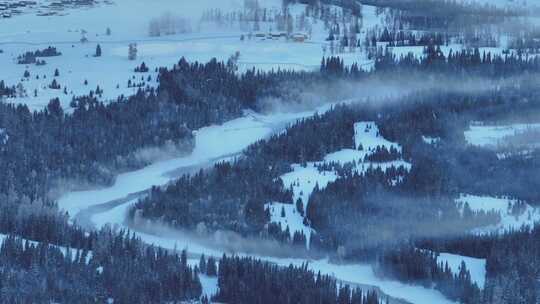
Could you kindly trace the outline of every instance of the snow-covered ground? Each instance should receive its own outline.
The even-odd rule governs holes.
[[[37,16],[35,12],[9,18],[0,18],[0,47],[4,52],[0,54],[1,79],[12,85],[22,84],[27,96],[9,101],[26,104],[32,109],[42,109],[54,96],[59,98],[66,109],[73,96],[87,94],[98,86],[103,90],[102,100],[114,100],[121,94],[127,95],[135,93],[136,88],[127,88],[127,80],[151,86],[156,86],[155,67],[170,67],[183,56],[190,60],[206,61],[214,57],[220,60],[226,60],[238,50],[241,54],[239,64],[241,70],[255,68],[263,70],[277,69],[312,70],[319,68],[322,56],[330,56],[327,28],[322,20],[308,18],[312,28],[310,39],[304,43],[296,43],[282,39],[247,39],[240,41],[241,34],[247,35],[249,30],[237,25],[219,25],[200,22],[201,15],[210,8],[219,9],[224,13],[243,11],[243,0],[213,0],[191,1],[157,0],[148,5],[147,0],[115,0],[110,4],[101,3],[93,7],[67,9],[62,12],[62,16]],[[184,18],[191,23],[191,32],[158,37],[149,37],[149,22],[165,13]],[[48,63],[43,66],[15,64],[16,57],[27,51],[35,51],[49,46],[57,47],[63,56],[43,59]],[[385,24],[385,14],[377,14],[375,6],[363,5],[362,10],[361,31],[357,37],[363,44],[368,30],[381,30]],[[361,68],[372,69],[373,61],[368,59],[361,46],[353,51],[346,50],[338,54],[346,64],[358,63]],[[534,1],[518,0],[475,0],[491,4],[521,6],[525,3],[530,6]],[[424,47],[394,47],[393,51],[397,56],[411,52],[420,56]],[[281,0],[265,0],[258,3],[270,11],[281,11]],[[130,62],[127,57],[129,43],[138,43],[138,55],[136,60]],[[60,76],[56,77],[61,86],[61,90],[49,89],[56,68],[60,71]],[[291,14],[297,18],[305,11],[305,5],[298,4],[290,8]],[[150,69],[149,74],[134,73],[134,68],[144,61]],[[457,45],[442,46],[443,53],[461,50],[463,46]],[[262,22],[260,32],[269,32],[276,24]],[[504,48],[484,48],[480,50],[501,54]],[[97,44],[101,45],[102,57],[93,57]],[[30,77],[24,80],[25,71],[30,72]],[[341,11],[336,7],[331,5],[331,11]],[[87,39],[87,43],[79,42],[83,36]],[[111,31],[110,35],[105,34],[108,27]],[[115,73],[103,72],[111,70]]]
[[[230,122],[220,126],[214,126],[202,129],[197,134],[196,148],[192,155],[168,161],[158,163],[137,171],[120,175],[113,186],[97,190],[68,193],[59,199],[59,207],[69,212],[72,219],[76,218],[77,214],[88,208],[124,198],[130,194],[147,189],[154,185],[162,185],[170,181],[172,177],[165,173],[183,166],[191,166],[199,162],[208,163],[209,160],[223,158],[239,152],[250,143],[266,137],[270,134],[284,129],[286,125],[302,117],[313,115],[315,111],[294,114],[250,115]],[[321,273],[334,275],[337,279],[353,283],[372,285],[380,287],[382,291],[390,296],[404,299],[412,303],[453,303],[435,290],[377,278],[369,265],[336,265],[326,260],[310,260],[310,268]],[[183,237],[180,233],[174,234],[164,234],[159,236],[141,232],[136,232],[145,242],[170,249],[188,248],[191,254],[201,254],[219,256],[223,254],[222,250],[208,247],[198,243],[193,238]],[[125,213],[134,201],[128,199],[125,203],[99,212],[91,217],[95,225],[100,227],[107,224],[126,227],[124,223]],[[286,266],[293,264],[299,266],[307,260],[303,259],[283,259],[261,256],[256,257]],[[328,110],[329,106],[318,109],[319,113]]]
[[[464,256],[446,253],[440,253],[437,258],[437,262],[443,264],[443,265],[447,263],[450,268],[455,275],[459,274],[461,267],[461,263],[464,262],[467,270],[470,272],[472,282],[476,283],[479,288],[483,289],[485,285],[486,273],[486,260]]]
[[[422,140],[426,143],[429,144],[434,145],[440,142],[441,140],[441,138],[439,137],[434,137],[422,136]]]
[[[218,281],[217,277],[211,277],[204,275],[200,275],[199,277],[202,287],[202,294],[205,295],[209,298],[217,294],[218,290]]]
[[[303,223],[304,217],[297,210],[296,205],[292,204],[288,204],[276,202],[273,202],[266,205],[265,208],[269,208],[270,214],[270,222],[277,223],[281,226],[283,230],[289,230],[292,239],[294,232],[299,232],[303,233],[306,237],[308,248],[312,229]]]
[[[377,147],[384,147],[388,149],[393,148],[401,152],[401,147],[397,144],[389,141],[381,136],[378,126],[373,122],[359,122],[354,125],[354,136],[355,148],[361,151],[365,151],[366,155],[374,152]]]
[[[170,67],[183,56],[190,60],[206,61],[213,57],[224,60],[237,51],[241,52],[240,69],[256,68],[266,70],[280,68],[306,70],[317,69],[325,52],[323,48],[325,35],[321,22],[314,26],[313,39],[307,43],[294,43],[281,40],[240,40],[241,31],[233,28],[212,28],[196,29],[199,18],[205,9],[218,7],[226,11],[242,9],[242,0],[201,0],[197,1],[157,0],[148,5],[148,0],[115,0],[113,5],[103,5],[88,9],[75,9],[66,11],[67,15],[46,17],[27,14],[8,19],[0,19],[0,47],[4,52],[0,54],[1,79],[11,86],[22,82],[28,96],[9,101],[28,104],[31,109],[41,109],[54,97],[59,97],[66,108],[73,95],[85,94],[99,86],[104,90],[104,99],[114,99],[121,94],[132,94],[135,90],[127,87],[128,78],[137,83],[144,77],[146,85],[156,86],[154,68],[162,66]],[[164,185],[173,179],[169,172],[181,168],[210,165],[215,161],[237,155],[250,144],[280,130],[296,119],[313,115],[313,110],[305,113],[260,115],[250,114],[222,125],[203,128],[196,133],[196,148],[191,155],[158,162],[139,170],[119,175],[111,187],[95,190],[72,192],[61,197],[58,203],[73,219],[89,208],[115,201],[121,202],[92,214],[89,220],[98,228],[108,224],[124,227],[126,211],[136,202],[136,198],[129,199],[130,195],[147,189],[155,185]],[[375,285],[389,295],[415,303],[452,303],[435,290],[379,279],[369,265],[336,265],[326,260],[310,261],[310,268],[348,282]],[[320,162],[355,163],[357,172],[361,173],[371,166],[380,166],[383,170],[390,166],[411,166],[402,160],[386,163],[365,163],[363,159],[379,145],[402,150],[397,144],[388,141],[378,135],[378,130],[372,122],[362,122],[355,125],[355,146],[328,155]],[[320,172],[312,162],[306,166],[294,165],[291,172],[281,177],[285,185],[293,189],[295,202],[300,197],[305,207],[316,184],[323,188],[338,177],[334,171]],[[191,33],[159,37],[148,37],[148,21],[166,12],[190,19],[195,30]],[[159,236],[136,232],[146,242],[170,249],[189,248],[190,253],[221,256],[222,251],[205,247],[179,235]],[[302,230],[307,236],[312,231],[301,223],[303,219],[293,204],[272,203],[272,219],[281,223],[283,228],[289,225],[291,232]],[[44,59],[48,62],[45,66],[19,65],[14,61],[17,56],[27,51],[33,51],[54,45],[63,55]],[[382,16],[377,16],[374,7],[363,6],[364,28],[383,26]],[[367,69],[372,64],[362,52],[341,54],[347,64],[358,62]],[[285,266],[292,264],[300,266],[306,260],[260,257]],[[134,62],[127,59],[128,43],[138,43],[138,57]],[[201,278],[206,293],[213,294],[217,285],[213,278]],[[56,68],[61,73],[56,79],[63,86],[61,90],[48,89]],[[149,66],[151,72],[143,74],[132,71],[143,61]],[[259,1],[266,7],[281,7],[281,0]],[[421,52],[422,48],[395,48],[396,52]],[[101,45],[102,57],[93,57],[97,44]],[[79,43],[84,29],[88,43]],[[24,71],[30,72],[30,77],[22,81]],[[286,217],[281,217],[281,207],[285,208]],[[112,35],[104,34],[109,26]],[[444,255],[441,259],[456,260]],[[68,94],[63,93],[64,86]]]
[[[445,304],[454,303],[443,296],[436,290],[413,285],[404,284],[397,281],[382,279],[376,276],[371,266],[359,264],[334,264],[325,259],[320,260],[309,261],[308,268],[312,270],[316,273],[320,271],[323,274],[328,274],[333,276],[340,280],[353,283],[373,285],[379,287],[382,292],[395,298],[402,299],[408,302],[416,304],[423,304],[421,303],[431,304],[435,303],[440,304]],[[306,261],[299,259],[287,259],[265,258],[269,261],[285,267],[291,265],[300,266]]]
[[[501,221],[495,225],[487,227],[475,229],[474,233],[487,233],[495,231],[501,231],[509,229],[518,229],[524,225],[533,226],[535,222],[540,221],[540,210],[531,206],[531,205],[524,203],[523,208],[513,213],[512,208],[518,201],[507,198],[500,198],[463,194],[457,199],[457,203],[463,207],[467,203],[472,211],[493,211],[499,213],[501,217]]]
[[[320,189],[324,189],[330,182],[334,182],[339,176],[333,171],[322,171],[315,167],[315,163],[308,163],[305,167],[298,164],[292,166],[292,171],[280,177],[286,188],[292,188],[293,192],[293,200],[295,204],[298,199],[300,199],[304,205],[304,209],[306,209],[311,194],[317,185]]]
[[[402,152],[401,146],[396,143],[391,142],[382,137],[377,126],[374,122],[359,122],[354,124],[354,149],[343,149],[326,155],[323,160],[316,162],[308,162],[304,165],[300,164],[295,164],[291,166],[292,171],[283,175],[280,177],[285,187],[293,190],[293,201],[286,204],[274,202],[268,205],[270,208],[271,222],[279,223],[283,230],[289,229],[291,238],[297,230],[307,236],[307,245],[309,248],[309,241],[312,229],[304,224],[305,211],[307,210],[309,199],[315,188],[322,189],[326,188],[329,183],[336,181],[339,177],[338,173],[334,170],[321,170],[318,166],[335,164],[344,165],[351,165],[352,170],[358,174],[363,174],[369,169],[374,169],[378,168],[385,171],[391,168],[404,168],[409,171],[412,165],[402,160],[397,160],[386,162],[374,162],[366,161],[364,157],[374,154],[377,148],[394,149],[400,153]],[[296,203],[300,199],[304,208],[304,217],[297,211]],[[281,213],[283,208],[285,216]]]
[[[113,5],[101,4],[95,7],[65,10],[65,16],[38,16],[34,14],[26,14],[5,19],[0,18],[0,64],[2,71],[0,78],[10,85],[22,84],[25,96],[8,101],[27,104],[31,109],[42,109],[54,97],[60,98],[63,107],[67,109],[73,96],[87,94],[98,86],[103,90],[102,101],[114,100],[121,94],[132,95],[138,88],[128,88],[127,81],[152,87],[157,85],[155,69],[159,67],[172,67],[182,56],[191,61],[207,61],[214,57],[220,60],[227,60],[234,52],[240,51],[239,69],[244,70],[254,68],[265,70],[275,69],[312,70],[317,69],[325,53],[323,47],[327,33],[322,22],[314,23],[312,39],[305,43],[295,43],[284,39],[272,40],[251,39],[239,40],[247,32],[235,27],[200,25],[200,18],[204,11],[210,8],[219,8],[225,13],[243,9],[243,1],[233,0],[214,1],[210,0],[192,1],[157,0],[148,5],[146,0],[115,0]],[[185,18],[191,22],[191,32],[159,37],[149,37],[149,22],[165,13]],[[45,57],[46,65],[42,66],[16,64],[16,58],[25,52],[43,49],[49,46],[56,47],[63,55],[56,57]],[[347,53],[341,54],[347,65],[356,62],[369,69],[372,63],[363,53]],[[261,1],[262,8],[280,9],[282,1],[274,0]],[[137,43],[137,59],[133,61],[128,60],[128,47],[129,43]],[[134,69],[144,61],[151,70],[147,73],[134,73]],[[60,90],[48,88],[54,78],[61,86]],[[98,43],[102,49],[102,57],[94,57]],[[304,10],[303,5],[297,5],[291,11],[299,13]],[[368,22],[379,23],[381,18],[373,17]],[[58,77],[53,77],[56,69],[61,73]],[[26,71],[30,72],[30,78],[23,77]],[[87,39],[86,43],[79,42],[83,36]],[[108,27],[111,31],[110,35],[105,34]],[[265,26],[271,28],[271,23]]]
[[[513,136],[529,130],[540,130],[540,124],[523,124],[501,125],[494,126],[492,125],[486,125],[476,124],[471,126],[465,133],[465,138],[468,143],[472,145],[491,147],[496,147],[502,144],[504,139],[510,136]]]
[[[173,179],[167,173],[179,168],[194,166],[201,164],[210,163],[239,153],[253,143],[268,136],[294,122],[299,118],[307,116],[312,112],[304,113],[280,113],[267,116],[253,113],[248,113],[243,117],[228,122],[221,125],[216,125],[203,128],[196,132],[194,151],[187,156],[161,161],[148,166],[139,170],[122,174],[117,177],[113,186],[103,189],[73,192],[66,194],[59,199],[58,205],[73,217],[81,211],[100,202],[106,202],[124,198],[130,194],[148,189],[154,185],[164,185]]]

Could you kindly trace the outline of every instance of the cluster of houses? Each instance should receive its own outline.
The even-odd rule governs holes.
[[[253,34],[254,37],[263,40],[276,40],[285,39],[300,43],[304,42],[309,39],[309,35],[305,33],[300,32],[288,34],[287,32],[266,32],[268,33],[261,32],[257,32]]]

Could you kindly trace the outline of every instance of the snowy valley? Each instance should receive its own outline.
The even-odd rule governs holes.
[[[0,303],[283,303],[395,304],[467,303],[536,303],[540,301],[539,264],[540,176],[539,130],[540,6],[533,0],[461,1],[431,0],[199,0],[84,0],[48,1],[0,0]]]

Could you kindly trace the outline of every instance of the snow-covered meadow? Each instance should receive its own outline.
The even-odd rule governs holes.
[[[527,124],[492,125],[479,124],[471,125],[469,129],[465,133],[465,139],[469,144],[474,145],[488,147],[496,147],[505,145],[505,139],[521,134],[528,131],[535,131],[540,130],[540,124],[537,123]]]
[[[142,0],[117,0],[108,4],[101,2],[97,6],[65,10],[62,16],[39,16],[35,13],[28,13],[0,20],[0,65],[2,69],[2,79],[9,85],[22,85],[20,96],[8,101],[25,104],[35,110],[44,108],[52,98],[59,97],[64,108],[69,108],[69,103],[73,97],[88,94],[99,86],[102,91],[101,99],[105,101],[114,100],[119,96],[134,94],[139,87],[128,87],[128,80],[135,84],[153,87],[157,86],[155,69],[161,67],[172,67],[182,56],[191,61],[205,62],[213,58],[225,61],[236,52],[240,52],[239,69],[244,70],[255,68],[262,70],[280,69],[309,70],[318,69],[325,52],[323,48],[327,33],[321,21],[314,24],[312,38],[304,43],[297,43],[283,39],[239,39],[243,35],[247,36],[247,32],[236,27],[201,23],[200,17],[208,8],[219,9],[225,13],[243,9],[243,1],[233,0],[216,1],[205,0],[196,2],[165,0],[154,1],[150,7]],[[149,22],[166,13],[184,18],[189,22],[191,30],[186,32],[156,37],[149,36]],[[17,64],[17,57],[26,52],[40,50],[50,46],[57,48],[62,56],[39,58],[45,60],[47,65]],[[341,54],[347,65],[356,62],[368,69],[372,62],[359,52]],[[266,8],[277,10],[281,7],[281,0],[268,0],[260,3]],[[137,43],[137,60],[128,60],[128,47],[130,43]],[[148,73],[135,73],[134,69],[143,62],[149,67]],[[293,10],[293,14],[300,14],[306,6],[298,5]],[[50,89],[53,78],[59,83],[61,89]],[[98,43],[103,51],[100,57],[94,57]],[[273,25],[263,23],[261,31],[269,31]],[[367,18],[376,23],[382,22],[378,17]],[[59,76],[54,76],[55,70],[59,70]],[[374,12],[368,8],[368,15]]]

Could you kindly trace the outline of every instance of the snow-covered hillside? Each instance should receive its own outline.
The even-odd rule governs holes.
[[[502,231],[510,229],[518,229],[525,225],[532,227],[534,223],[540,221],[540,210],[526,203],[522,202],[521,203],[514,199],[504,198],[500,198],[462,194],[458,199],[457,202],[462,208],[466,205],[473,211],[493,211],[501,215],[501,220],[497,225],[476,229],[474,233],[487,233],[495,231]]]
[[[329,170],[320,168],[334,165],[345,166],[350,165],[353,172],[360,175],[369,170],[379,169],[385,171],[391,168],[401,168],[406,171],[410,170],[411,165],[402,159],[384,162],[376,162],[367,160],[368,157],[374,154],[380,149],[395,150],[400,155],[403,149],[396,143],[391,142],[382,137],[377,126],[374,122],[359,122],[354,124],[354,147],[350,149],[343,149],[326,155],[323,160],[316,162],[308,162],[304,164],[293,164],[291,172],[287,173],[280,177],[285,187],[293,191],[293,202],[283,203],[274,202],[268,205],[270,209],[271,221],[279,224],[283,230],[289,230],[291,238],[296,231],[301,232],[306,236],[309,248],[309,238],[312,231],[305,223],[305,212],[309,203],[309,198],[315,189],[325,189],[329,183],[336,181],[339,177],[337,170]],[[299,200],[303,207],[303,215],[298,212],[296,204]]]
[[[222,125],[205,128],[197,132],[197,142],[195,150],[190,156],[158,163],[140,170],[120,175],[112,187],[102,189],[68,193],[59,199],[59,207],[67,211],[73,220],[90,209],[90,223],[98,227],[109,225],[120,227],[127,227],[124,222],[127,210],[136,201],[129,194],[144,190],[154,185],[162,185],[174,178],[166,174],[174,169],[208,164],[215,160],[222,159],[239,152],[250,143],[266,137],[275,132],[279,132],[292,122],[300,118],[314,115],[316,111],[295,114],[251,115]],[[419,286],[403,284],[396,281],[381,279],[375,275],[371,266],[362,264],[338,265],[325,259],[309,261],[309,267],[316,272],[333,275],[339,280],[355,283],[377,286],[386,294],[418,304],[445,303],[453,303],[437,291]],[[210,247],[176,231],[163,231],[158,235],[137,231],[136,235],[142,238],[145,242],[170,249],[188,248],[190,253],[219,256],[223,255],[223,250]],[[283,176],[284,181],[299,185],[295,192],[295,197],[308,199],[314,185],[319,181],[319,186],[324,185],[323,179],[329,182],[334,178],[330,173],[319,178],[315,175],[308,174],[317,171],[312,165],[311,169],[300,166],[292,166],[299,169]],[[275,212],[272,217],[276,221],[289,225],[291,229],[295,227],[309,233],[309,228],[304,226],[293,204],[287,204],[285,218],[281,218],[281,208],[286,205],[275,203],[271,205]],[[366,122],[360,124],[372,126],[366,134],[357,134],[357,143],[361,143],[367,147],[374,142],[394,145],[378,136],[375,125]],[[263,256],[256,257],[285,266],[294,265],[301,266],[305,259],[278,258]],[[330,109],[329,104],[317,109],[320,114]],[[355,159],[342,159],[343,162],[350,162]],[[207,282],[211,289],[214,282]],[[220,144],[227,141],[228,145]]]
[[[471,276],[471,280],[477,284],[479,288],[484,288],[485,284],[486,276],[486,260],[458,255],[446,253],[439,253],[437,257],[437,262],[445,265],[447,264],[454,274],[458,275],[461,269],[462,262],[464,263]]]
[[[190,61],[228,60],[238,54],[231,71],[288,69],[306,71],[318,71],[324,57],[339,55],[346,67],[356,63],[362,70],[372,70],[382,52],[392,52],[397,58],[411,53],[417,57],[424,56],[425,45],[397,46],[377,40],[379,34],[395,20],[388,10],[365,5],[361,9],[361,22],[347,10],[331,5],[319,11],[327,19],[321,20],[307,5],[295,4],[287,9],[296,22],[287,17],[281,26],[290,27],[285,34],[276,28],[278,16],[282,11],[282,0],[262,0],[258,2],[269,17],[257,21],[235,20],[247,10],[244,0],[153,0],[102,0],[93,6],[73,6],[53,14],[43,13],[53,0],[38,0],[37,6],[26,8],[19,14],[0,19],[0,80],[16,88],[16,95],[0,101],[26,105],[33,110],[45,109],[51,99],[58,98],[68,114],[73,97],[93,93],[105,102],[114,102],[119,96],[133,95],[141,88],[155,88],[159,85],[157,67],[171,68],[183,57]],[[358,102],[357,99],[319,106],[324,98],[305,97],[300,87],[290,95],[315,100],[301,106],[303,112],[270,111],[264,114],[245,111],[242,117],[194,130],[195,146],[189,154],[155,161],[143,168],[119,174],[108,187],[63,193],[57,202],[60,210],[73,223],[88,229],[110,227],[131,230],[146,243],[172,250],[188,248],[190,256],[189,264],[195,265],[199,254],[219,257],[224,254],[250,255],[283,266],[295,265],[333,276],[343,282],[376,286],[387,295],[414,304],[455,303],[435,289],[436,283],[427,287],[381,278],[371,265],[362,263],[339,264],[329,258],[305,258],[303,250],[292,258],[260,250],[244,250],[218,245],[219,236],[229,232],[217,231],[208,234],[197,231],[179,231],[168,226],[168,222],[153,221],[136,213],[132,222],[127,222],[128,210],[155,187],[163,187],[173,182],[180,176],[208,168],[219,162],[236,160],[249,145],[286,130],[293,122],[331,110],[335,104]],[[380,105],[369,101],[350,129],[354,134],[351,145],[308,161],[299,156],[296,163],[272,177],[292,191],[292,201],[260,201],[268,211],[271,222],[277,224],[292,237],[297,231],[305,236],[309,247],[310,236],[315,233],[306,214],[313,193],[347,177],[366,176],[371,169],[391,173],[392,178],[383,185],[390,192],[397,185],[410,187],[412,183],[404,183],[405,175],[411,171],[415,147],[404,146],[383,137],[380,130],[389,130],[391,123],[381,118],[386,112],[376,110]],[[540,219],[540,209],[514,199],[462,194],[456,201],[462,214],[467,210],[500,213],[501,220],[498,224],[474,230],[474,236],[532,225]],[[497,148],[525,132],[540,132],[540,124],[519,124],[496,126],[479,124],[472,125],[464,134],[468,145]],[[409,89],[404,68],[400,72],[405,84],[395,91],[378,73],[370,74],[368,81],[316,73],[332,87],[334,81],[356,92],[349,96],[369,97],[371,90],[362,90],[372,82],[383,83],[373,89],[379,97],[397,91],[395,95],[416,91],[416,85]],[[454,274],[459,274],[462,262],[470,272],[472,281],[482,288],[486,287],[486,260],[446,253],[438,253],[437,262],[448,265]],[[418,125],[410,124],[415,137],[429,129],[438,129],[432,134],[442,134],[443,119],[454,122],[452,114],[425,118],[429,105],[417,111]],[[37,179],[49,183],[49,167],[38,174],[21,174],[23,178],[5,178],[6,190],[21,179],[17,186],[25,191]],[[7,116],[0,119],[0,152],[17,138],[3,130],[18,129],[17,120]],[[458,0],[502,7],[534,7],[534,0]],[[501,36],[494,47],[480,47],[479,51],[498,55],[513,54],[503,42],[509,37]],[[21,61],[27,52],[39,52],[53,46],[60,54],[53,56],[38,56],[39,64]],[[443,55],[472,48],[454,37],[440,49]],[[217,292],[217,278],[200,275],[203,293],[210,296]],[[433,188],[448,189],[444,174],[430,175],[415,171],[419,181],[441,178]],[[423,136],[421,149],[436,148],[452,139]],[[101,164],[90,156],[89,164],[79,161],[67,169],[60,165],[51,168],[59,172]],[[483,90],[474,84],[460,84],[460,93],[467,94],[468,89]],[[431,198],[435,190],[426,194],[420,188],[403,190]],[[25,155],[21,160],[31,171],[34,159]],[[20,147],[14,144],[10,156],[15,160]],[[35,138],[49,130],[38,125]],[[239,234],[234,242],[253,241]],[[171,30],[162,32],[164,19]],[[374,33],[374,45],[370,47],[370,33]],[[277,249],[290,252],[287,245]],[[59,247],[66,255],[71,249]],[[162,117],[150,119],[154,125]],[[178,199],[170,199],[175,209]],[[244,216],[242,208],[233,211]],[[402,110],[396,102],[395,113]],[[138,70],[142,63],[149,69]],[[398,137],[401,130],[391,129]],[[200,196],[211,197],[204,190]],[[418,32],[414,29],[400,29],[409,32]],[[354,32],[354,39],[345,35]],[[6,236],[0,235],[0,245]],[[41,146],[54,150],[46,143]],[[80,138],[92,137],[93,133]]]
[[[529,131],[540,130],[540,124],[522,124],[500,125],[485,125],[478,123],[478,124],[470,126],[469,130],[465,132],[465,138],[469,144],[474,145],[491,147],[504,146],[505,143],[504,139]]]
[[[194,2],[188,1],[158,0],[149,7],[144,0],[117,0],[109,3],[101,2],[93,7],[66,9],[61,16],[40,16],[35,13],[28,13],[8,18],[0,18],[0,59],[3,73],[2,78],[8,85],[21,85],[19,97],[9,101],[26,104],[32,109],[43,109],[54,96],[60,98],[63,107],[68,108],[72,97],[95,92],[98,86],[102,91],[101,100],[114,100],[120,95],[134,94],[140,86],[156,87],[156,67],[172,67],[182,56],[191,61],[207,61],[214,58],[225,61],[236,52],[240,52],[239,69],[244,70],[254,68],[263,70],[278,69],[313,70],[318,68],[325,51],[327,31],[321,22],[314,23],[312,37],[309,42],[299,43],[282,39],[247,39],[248,32],[237,27],[219,26],[200,22],[201,15],[210,8],[220,10],[225,13],[243,10],[243,2],[235,0],[213,1],[206,0]],[[175,34],[151,37],[149,31],[150,21],[167,13],[174,18],[185,18],[189,25],[188,31]],[[50,46],[57,47],[62,56],[41,58],[47,65],[17,64],[17,57],[26,52],[40,50]],[[358,62],[367,68],[372,64],[362,53],[344,53],[343,57],[347,64]],[[260,3],[265,9],[279,10],[282,1],[268,0]],[[128,47],[130,43],[137,43],[137,59],[132,61],[128,60]],[[133,70],[143,62],[148,66],[149,72],[136,74]],[[299,5],[292,8],[294,14],[301,13],[306,6]],[[60,89],[50,89],[53,78],[59,83]],[[98,43],[102,50],[100,57],[94,57]],[[377,17],[369,19],[376,23],[381,22]],[[54,76],[55,70],[59,70],[59,76]],[[115,73],[103,73],[112,69]],[[268,31],[273,25],[267,24]],[[133,84],[128,87],[128,80]],[[241,40],[243,34],[246,38]]]

